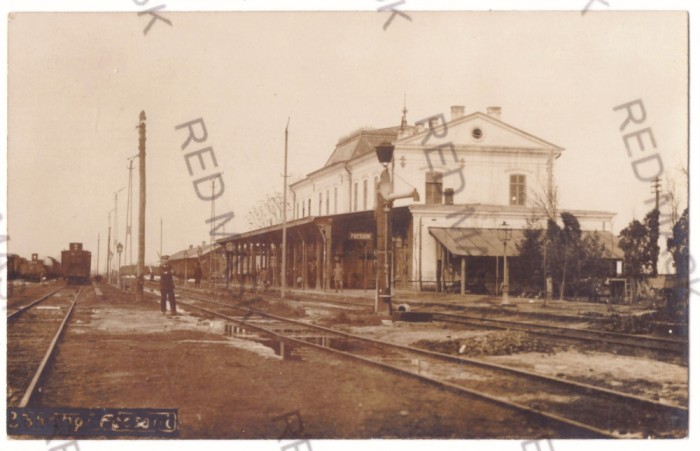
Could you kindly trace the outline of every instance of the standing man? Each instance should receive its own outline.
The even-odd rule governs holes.
[[[343,287],[343,278],[344,274],[343,269],[340,263],[336,263],[336,265],[333,272],[333,275],[335,283],[335,290],[337,293],[339,289],[342,293]]]
[[[173,315],[177,315],[176,306],[176,302],[175,298],[173,276],[174,272],[172,267],[169,264],[169,256],[165,255],[161,257],[160,274],[161,307],[161,311],[164,315],[166,312],[166,299],[169,299],[171,314]]]

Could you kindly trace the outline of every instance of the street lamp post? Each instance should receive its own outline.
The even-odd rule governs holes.
[[[390,260],[388,255],[390,238],[389,215],[391,210],[390,201],[386,198],[391,191],[391,180],[388,166],[391,162],[393,158],[394,146],[388,143],[383,143],[375,147],[376,154],[379,162],[384,168],[380,176],[380,185],[383,189],[379,190],[380,194],[377,198],[376,214],[377,222],[377,248],[378,252],[377,273],[377,291],[375,301],[375,312],[379,311],[380,300],[387,304],[389,314],[391,315],[392,311],[391,298],[391,280],[389,264]]]
[[[188,278],[188,268],[189,264],[188,259],[188,252],[186,249],[184,252],[185,271],[184,286],[187,286]]]
[[[416,189],[402,193],[394,193],[393,185],[388,166],[392,162],[395,147],[388,142],[384,142],[374,148],[378,159],[384,168],[379,178],[377,205],[375,210],[377,222],[377,291],[375,301],[375,312],[378,312],[380,299],[387,304],[389,314],[392,314],[392,284],[393,279],[389,246],[392,241],[390,219],[392,204],[394,200],[405,198],[412,198],[415,202],[420,200]]]
[[[122,243],[118,243],[116,247],[118,255],[117,279],[117,286],[121,287],[121,254],[123,250],[123,246]]]
[[[499,239],[503,242],[504,249],[503,254],[504,259],[503,278],[502,301],[501,305],[509,305],[509,273],[507,259],[507,242],[511,240],[512,234],[512,230],[508,224],[504,221],[498,230]]]
[[[234,244],[231,240],[225,244],[226,256],[226,288],[228,289],[230,284],[231,272],[231,267],[232,257],[234,250]]]

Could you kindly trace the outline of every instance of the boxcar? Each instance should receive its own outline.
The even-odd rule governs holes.
[[[35,281],[39,281],[43,278],[47,276],[46,268],[43,260],[38,259],[38,254],[35,253],[31,255],[31,260],[21,259],[19,276],[25,280]]]
[[[16,254],[8,254],[7,272],[7,276],[8,280],[12,280],[20,278],[21,270],[22,258]]]
[[[82,243],[70,243],[69,250],[65,250],[61,252],[61,266],[64,278],[68,284],[77,283],[88,283],[90,279],[91,259],[91,253],[82,249]]]

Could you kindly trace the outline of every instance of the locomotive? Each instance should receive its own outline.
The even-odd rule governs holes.
[[[9,265],[13,272],[12,274],[8,274],[8,279],[15,278],[19,278],[32,281],[39,281],[47,279],[56,278],[61,275],[61,267],[58,261],[51,257],[43,259],[38,259],[38,254],[34,253],[29,260],[16,256],[10,260]]]
[[[81,284],[90,282],[91,252],[83,250],[82,243],[69,243],[69,250],[63,250],[61,253],[61,265],[64,278],[68,284],[76,283]]]

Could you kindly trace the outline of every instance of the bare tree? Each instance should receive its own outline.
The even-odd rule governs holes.
[[[248,212],[247,218],[249,226],[254,229],[266,227],[282,223],[283,218],[283,212],[282,208],[283,202],[283,196],[281,192],[275,192],[268,195]],[[287,217],[291,219],[293,210],[291,201],[288,198],[287,207]]]
[[[669,218],[672,226],[678,222],[682,211],[685,207],[685,197],[682,192],[687,193],[688,181],[688,168],[684,165],[680,165],[675,171],[680,173],[684,183],[681,183],[681,190],[679,191],[676,179],[670,174],[666,172],[665,181],[666,190],[662,195],[661,205],[668,204],[669,214]]]
[[[527,221],[532,225],[536,224],[541,224],[539,228],[544,229],[550,220],[555,224],[557,220],[558,202],[558,186],[551,184],[544,185],[539,179],[537,188],[529,190],[528,198],[532,207],[531,216]],[[550,275],[549,268],[551,259],[548,250],[549,241],[546,234],[542,240],[543,251],[542,268],[542,273],[545,291],[547,287],[547,280]],[[547,304],[547,295],[544,295],[544,302],[545,307]],[[544,219],[544,224],[539,223]]]

